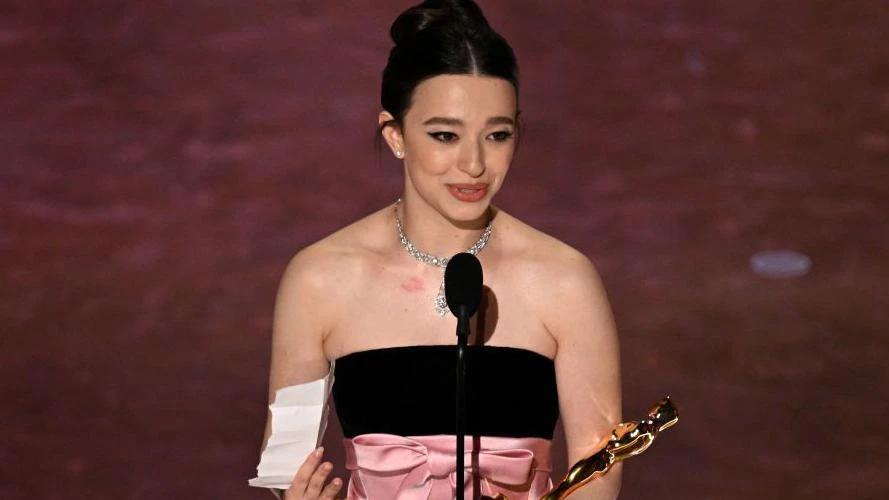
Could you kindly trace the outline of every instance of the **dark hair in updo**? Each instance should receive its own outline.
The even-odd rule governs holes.
[[[401,125],[409,107],[415,88],[426,79],[440,75],[478,75],[502,78],[512,83],[517,93],[519,87],[517,62],[512,49],[506,40],[491,28],[478,5],[473,0],[427,0],[400,14],[390,28],[390,35],[395,44],[390,53],[386,68],[383,73],[381,100],[382,108],[393,115],[395,124]]]

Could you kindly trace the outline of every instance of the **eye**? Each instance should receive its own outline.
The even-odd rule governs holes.
[[[508,140],[513,137],[513,132],[509,131],[500,131],[490,134],[492,139],[497,142],[504,142]]]
[[[455,133],[449,132],[444,131],[442,132],[432,132],[428,133],[429,136],[440,142],[445,143],[450,143],[456,141],[458,137]]]

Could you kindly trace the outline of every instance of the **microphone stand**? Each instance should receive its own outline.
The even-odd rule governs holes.
[[[480,304],[483,285],[483,272],[480,262],[472,253],[465,252],[453,256],[447,263],[444,280],[445,296],[448,307],[457,318],[456,332],[458,337],[456,367],[456,474],[457,498],[463,500],[465,483],[464,447],[466,418],[466,355],[470,326],[470,318],[476,311]]]
[[[465,353],[468,342],[470,327],[470,316],[467,306],[461,305],[458,310],[457,339],[456,386],[456,479],[457,499],[464,500],[464,452],[466,409],[465,402],[466,382],[465,378],[466,370],[466,364]]]

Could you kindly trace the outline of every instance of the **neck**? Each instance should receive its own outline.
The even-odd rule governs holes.
[[[490,209],[486,210],[476,219],[464,221],[455,221],[449,219],[433,208],[421,203],[411,204],[410,199],[403,199],[396,208],[399,217],[406,237],[420,251],[439,257],[450,257],[457,253],[466,251],[477,242],[482,235],[490,219]]]

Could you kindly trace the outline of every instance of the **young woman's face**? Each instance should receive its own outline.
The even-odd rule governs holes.
[[[394,139],[401,140],[405,168],[407,196],[417,195],[449,220],[469,222],[485,217],[490,202],[501,186],[511,163],[515,149],[517,126],[517,98],[514,86],[504,79],[470,75],[441,75],[429,79],[418,85],[414,92],[411,106],[404,117],[400,134],[396,131]]]

